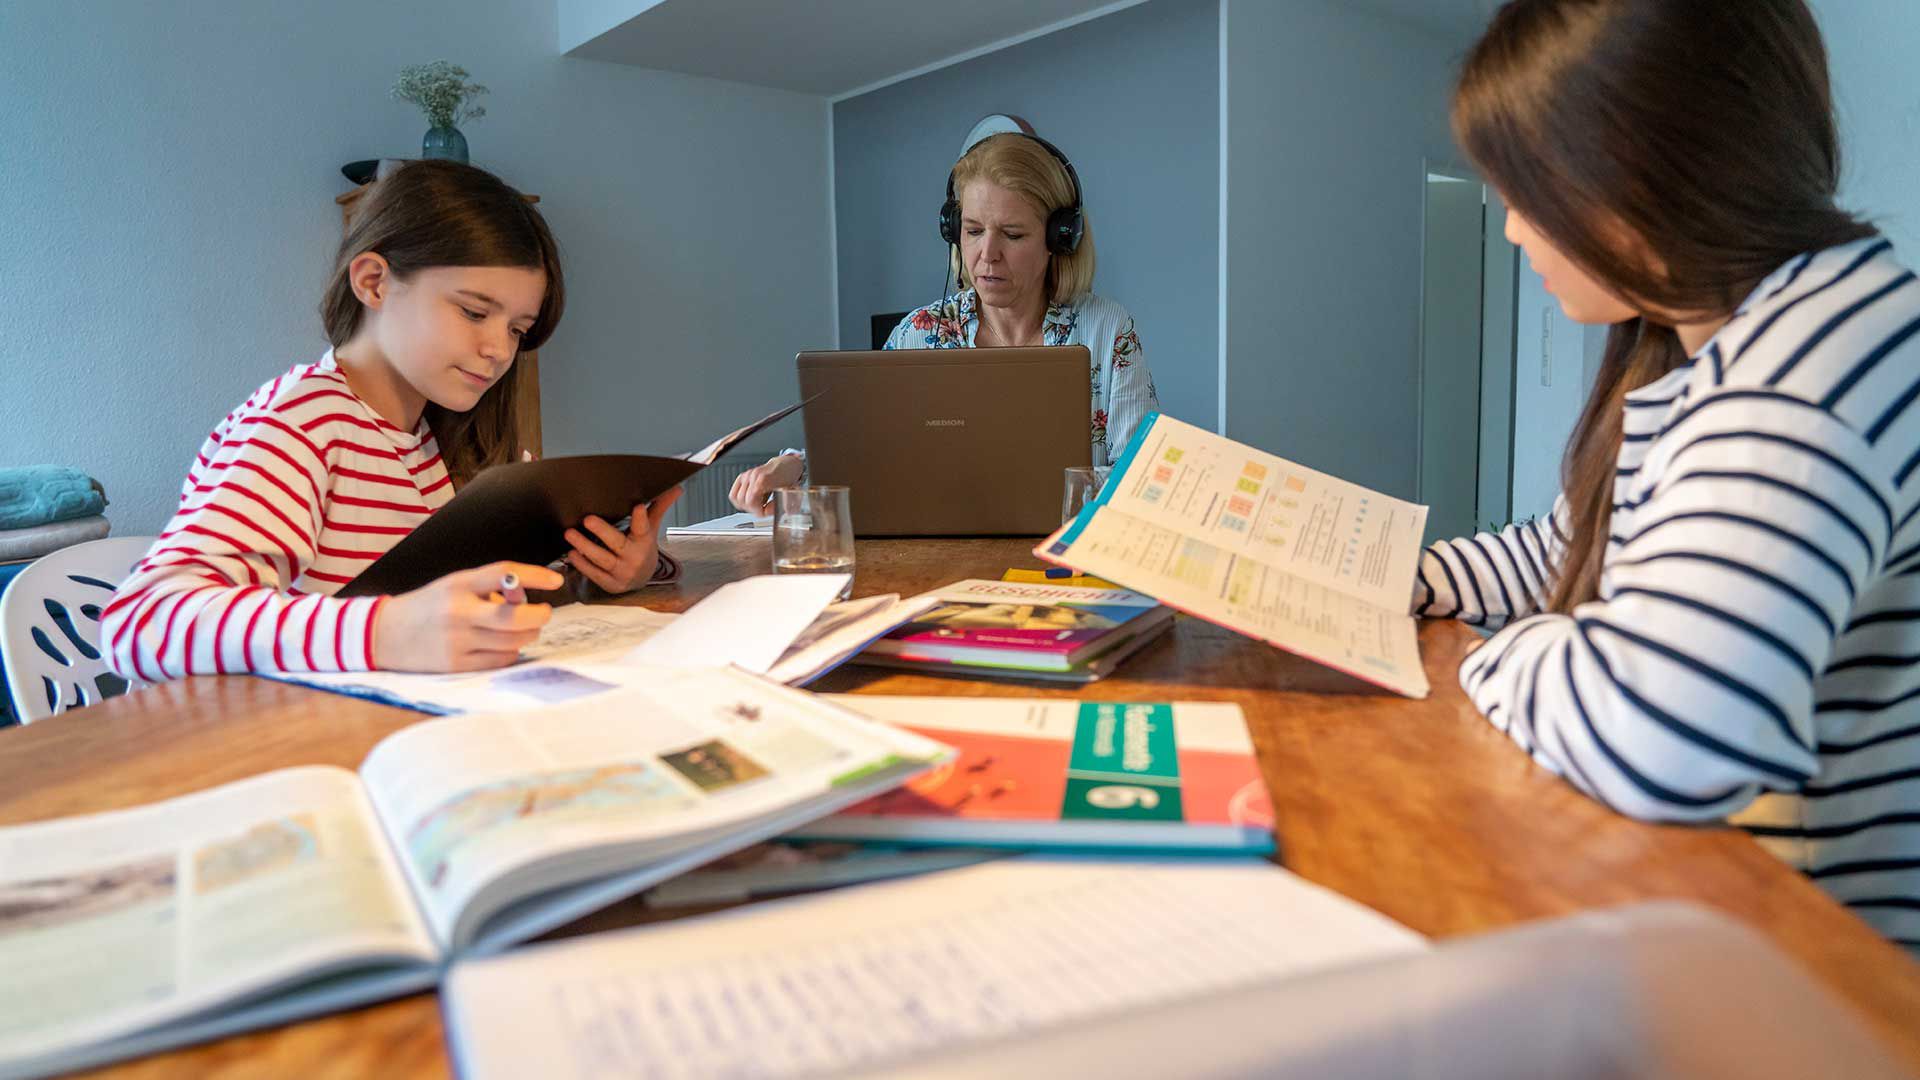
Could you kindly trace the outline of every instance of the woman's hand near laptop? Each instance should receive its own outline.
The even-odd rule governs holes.
[[[781,454],[739,475],[731,486],[729,498],[732,504],[740,510],[762,516],[769,512],[768,505],[776,489],[798,485],[804,474],[804,458],[797,454]]]

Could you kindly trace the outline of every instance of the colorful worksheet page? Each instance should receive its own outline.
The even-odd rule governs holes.
[[[1424,697],[1428,690],[1410,609],[1427,509],[1250,448],[1165,415],[1156,415],[1135,436],[1099,499],[1038,549],[1042,556],[1149,594],[1168,604],[1409,696]]]

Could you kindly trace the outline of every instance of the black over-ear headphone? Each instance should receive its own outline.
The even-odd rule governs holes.
[[[1081,189],[1075,168],[1066,156],[1048,140],[1027,132],[1008,132],[1004,134],[1018,134],[1039,144],[1065,168],[1073,190],[1072,205],[1052,211],[1046,219],[1044,236],[1046,249],[1053,255],[1070,255],[1076,251],[1084,230]],[[946,195],[940,210],[939,227],[941,237],[948,245],[959,246],[961,231],[961,211],[954,189],[954,171],[950,170],[946,184]]]

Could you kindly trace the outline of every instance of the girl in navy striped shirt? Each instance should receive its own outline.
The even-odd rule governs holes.
[[[1434,545],[1423,555],[1419,611],[1502,628],[1462,666],[1462,682],[1477,706],[1536,760],[1608,806],[1649,820],[1735,821],[1901,945],[1920,948],[1920,481],[1920,285],[1873,229],[1834,205],[1841,165],[1823,43],[1804,0],[1515,0],[1502,8],[1468,58],[1452,105],[1455,136],[1510,206],[1507,231],[1576,322],[1612,325],[1605,360],[1565,453],[1562,496],[1548,520]]]

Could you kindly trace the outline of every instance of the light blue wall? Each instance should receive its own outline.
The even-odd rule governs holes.
[[[826,104],[818,98],[557,56],[554,0],[342,0],[326,4],[213,0],[158,4],[128,0],[5,0],[0,3],[0,422],[0,465],[55,461],[84,467],[107,485],[116,533],[154,532],[163,524],[193,452],[215,421],[265,379],[325,349],[315,308],[340,225],[332,198],[348,188],[336,168],[349,159],[417,154],[424,120],[386,94],[398,67],[445,56],[491,87],[487,117],[468,126],[475,162],[538,195],[562,246],[569,283],[569,314],[541,360],[548,452],[691,450],[720,431],[786,402],[795,350],[833,344]]]
[[[935,226],[945,180],[965,134],[982,115],[1001,111],[1023,116],[1070,157],[1081,178],[1098,257],[1095,291],[1127,307],[1134,315],[1166,411],[1210,428],[1217,424],[1218,231],[1218,10],[1216,0],[1155,0],[839,103],[833,109],[841,344],[848,349],[867,347],[870,314],[911,309],[937,298],[946,253]]]
[[[1873,219],[1891,237],[1908,265],[1920,265],[1920,80],[1915,74],[1920,58],[1920,4],[1910,0],[1812,0],[1828,45],[1833,85],[1842,129],[1844,161],[1843,204]]]
[[[1446,125],[1446,106],[1458,46],[1403,23],[1354,10],[1337,0],[1223,0],[1226,9],[1228,238],[1225,367],[1227,435],[1395,496],[1412,496],[1416,478],[1416,422],[1423,156],[1439,164],[1457,158]]]

